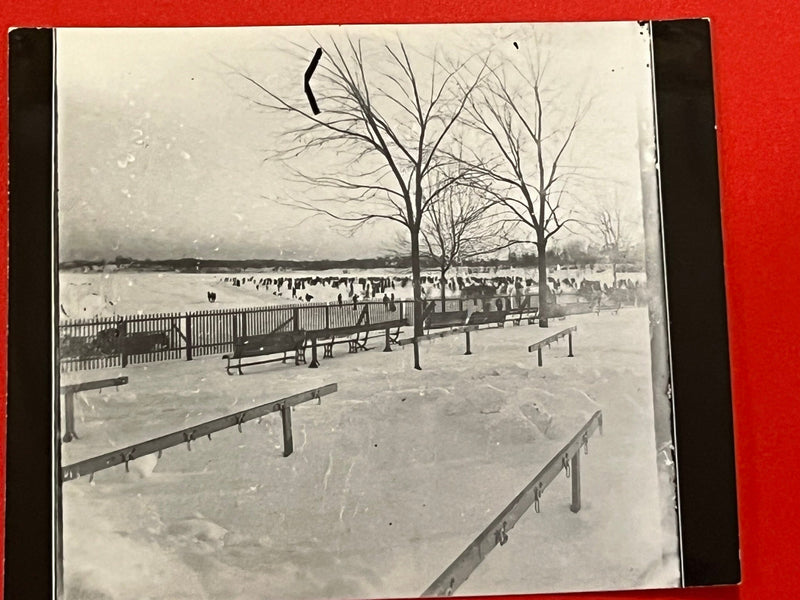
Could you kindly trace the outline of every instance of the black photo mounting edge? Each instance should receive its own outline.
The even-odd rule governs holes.
[[[53,199],[54,71],[54,30],[22,28],[8,31],[9,55],[9,165],[8,177],[9,242],[6,487],[4,598],[53,598],[58,566],[54,557],[61,503],[54,500],[60,489],[56,475],[60,460],[56,432],[58,428],[58,411],[54,409],[52,321],[54,317],[54,262]]]
[[[713,85],[710,22],[706,19],[650,22],[655,89],[659,175],[668,309],[673,412],[677,478],[682,581],[683,587],[734,584],[741,582],[730,369],[723,255],[721,212]]]

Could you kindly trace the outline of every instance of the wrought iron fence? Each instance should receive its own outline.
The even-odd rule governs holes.
[[[297,330],[312,331],[355,326],[365,321],[372,324],[406,319],[410,327],[414,325],[413,300],[398,300],[393,302],[315,303],[232,309],[214,309],[184,313],[165,313],[69,320],[59,322],[58,355],[62,371],[88,370],[178,359],[191,360],[195,357],[232,352],[234,337]],[[432,312],[508,310],[537,305],[537,296],[504,296],[470,299],[426,300],[425,307]]]

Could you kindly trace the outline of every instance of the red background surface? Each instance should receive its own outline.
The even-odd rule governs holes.
[[[800,218],[800,48],[800,3],[795,0],[613,0],[546,1],[515,3],[439,0],[341,2],[228,0],[182,2],[174,0],[104,3],[81,0],[18,0],[3,7],[3,29],[14,26],[159,26],[427,22],[646,20],[703,17],[711,18],[719,149],[735,426],[743,582],[740,586],[684,590],[545,596],[535,598],[741,600],[800,597],[800,521],[795,500],[800,496],[800,480],[795,469],[800,453],[800,409],[797,329],[800,324],[796,302],[800,295],[800,245],[796,231]],[[0,179],[3,202],[0,212],[0,318],[7,319],[7,176]],[[7,90],[7,38],[3,34],[0,73],[3,90]],[[5,453],[5,402],[0,407],[0,450]],[[4,134],[7,126],[7,94],[1,95]],[[8,148],[5,134],[0,149],[0,162],[6,165]],[[5,365],[6,329],[0,327],[1,346]],[[5,390],[5,366],[0,371],[0,389]],[[4,460],[0,478],[5,481]]]

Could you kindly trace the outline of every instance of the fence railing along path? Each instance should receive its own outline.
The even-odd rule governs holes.
[[[556,342],[564,337],[568,337],[568,357],[573,357],[573,332],[577,332],[577,326],[571,326],[535,343],[528,346],[528,352],[537,351],[538,367],[543,366],[542,351],[545,346],[549,348],[551,344]]]
[[[397,344],[402,347],[408,345],[418,345],[419,342],[424,341],[447,337],[455,335],[465,334],[465,338],[466,348],[465,355],[472,355],[470,333],[481,328],[477,325],[466,325],[451,328],[441,331],[430,333],[415,337],[398,340]]]
[[[160,452],[165,449],[185,444],[191,451],[191,442],[204,437],[211,439],[211,434],[236,426],[241,431],[242,424],[274,412],[280,412],[283,426],[284,458],[293,453],[293,441],[291,425],[291,407],[336,392],[338,388],[338,383],[332,383],[277,400],[249,408],[138,443],[68,465],[61,467],[61,480],[65,482],[122,464],[128,468],[128,462],[146,455]]]
[[[58,349],[61,369],[65,371],[85,370],[178,359],[192,360],[196,357],[231,352],[236,337],[294,331],[315,332],[356,326],[366,310],[369,323],[407,321],[410,327],[414,326],[413,300],[402,300],[389,303],[373,301],[341,304],[309,303],[234,309],[213,309],[183,313],[166,313],[70,320],[61,320],[58,327],[59,338]],[[498,309],[498,301],[502,302],[504,310],[515,309],[517,304],[528,306],[536,303],[536,296],[512,297],[495,298],[430,300],[426,304],[427,313],[471,309],[493,311]]]
[[[533,506],[536,513],[540,512],[540,505],[543,492],[563,470],[571,481],[571,499],[570,510],[576,514],[581,508],[580,458],[581,447],[588,455],[588,441],[592,434],[599,429],[602,435],[603,413],[597,410],[588,421],[511,502],[467,547],[423,593],[422,597],[433,596],[451,596],[459,586],[463,584],[494,548],[499,545],[505,545],[509,538],[509,533],[522,516]]]
[[[112,387],[117,388],[128,383],[128,377],[122,377],[84,382],[60,386],[60,392],[65,398],[65,417],[63,442],[67,443],[75,439],[79,439],[75,431],[74,418],[74,395],[79,392],[93,390],[101,390],[105,388]]]

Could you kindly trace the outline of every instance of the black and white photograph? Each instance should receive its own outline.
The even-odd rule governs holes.
[[[66,600],[293,599],[311,600],[494,595],[679,587],[682,579],[657,132],[651,25],[645,22],[299,26],[290,27],[57,29],[55,33],[54,257],[55,425],[58,434],[55,561],[59,597]]]

